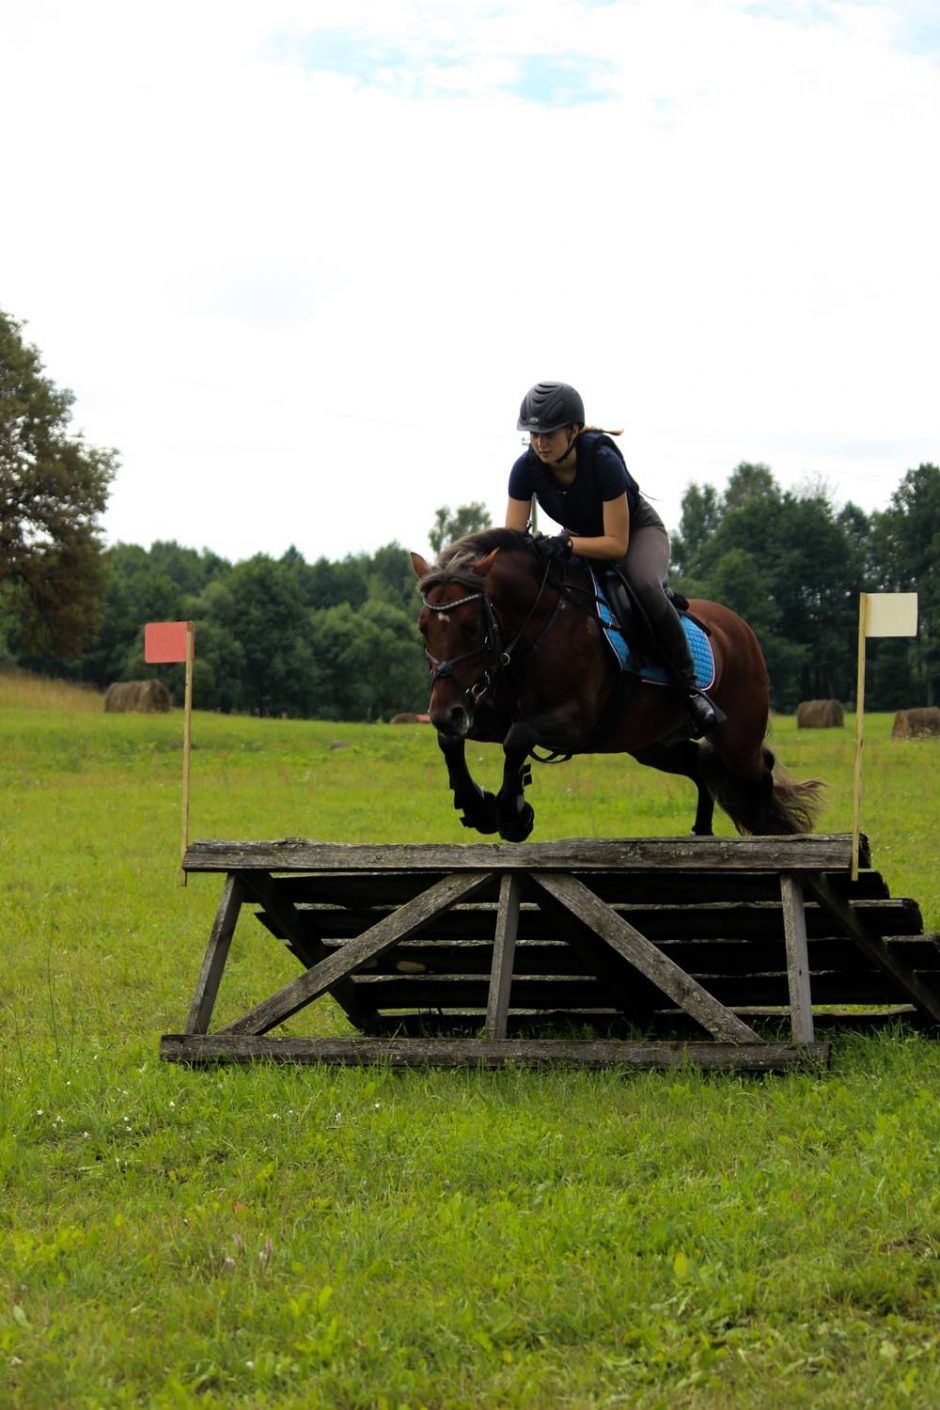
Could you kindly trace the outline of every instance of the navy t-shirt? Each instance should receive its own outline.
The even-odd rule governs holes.
[[[545,466],[530,448],[513,465],[509,480],[509,497],[519,500],[529,500],[534,494],[539,505],[549,517],[563,527],[580,536],[597,537],[603,535],[603,505],[625,493],[631,514],[635,512],[639,501],[639,488],[627,468],[619,449],[609,437],[597,432],[584,432],[578,437],[575,479],[567,490],[558,485],[549,467]]]

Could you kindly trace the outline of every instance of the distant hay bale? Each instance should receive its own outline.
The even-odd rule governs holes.
[[[899,739],[913,739],[940,736],[940,707],[922,707],[899,710],[896,714],[892,730],[892,737]]]
[[[392,717],[390,723],[395,724],[406,724],[429,723],[429,715],[410,712],[401,712]]]
[[[844,727],[844,714],[842,705],[838,700],[830,699],[804,701],[798,704],[796,712],[796,723],[798,728],[821,728]]]
[[[161,713],[170,711],[172,704],[168,689],[161,681],[155,679],[142,681],[116,682],[109,685],[104,698],[104,708],[106,712],[122,712]]]

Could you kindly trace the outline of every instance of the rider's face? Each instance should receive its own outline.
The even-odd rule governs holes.
[[[543,463],[554,463],[563,458],[567,453],[573,443],[576,434],[574,426],[567,426],[548,433],[530,432],[530,443],[533,450]]]

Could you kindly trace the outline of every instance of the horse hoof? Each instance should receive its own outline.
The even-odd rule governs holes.
[[[527,802],[514,816],[511,820],[506,820],[501,823],[499,829],[500,837],[504,840],[512,842],[521,842],[526,840],[532,832],[534,825],[534,810]]]
[[[482,792],[478,801],[472,808],[467,808],[461,817],[461,821],[464,827],[473,829],[483,834],[491,834],[499,831],[499,818],[495,795],[490,792]]]

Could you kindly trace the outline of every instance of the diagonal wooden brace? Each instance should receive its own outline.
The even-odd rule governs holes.
[[[619,916],[578,879],[571,875],[531,873],[531,879],[563,904],[656,986],[716,1038],[735,1043],[758,1043],[762,1041],[754,1031],[731,1011],[725,1007],[635,928]]]
[[[916,1007],[935,1021],[940,1021],[940,998],[932,987],[926,983],[906,964],[894,955],[881,939],[869,933],[864,923],[852,907],[835,892],[824,876],[807,875],[804,881],[804,888],[813,895],[823,909],[836,919],[868,959],[893,978],[899,987]]]
[[[489,881],[489,874],[484,871],[447,876],[312,967],[268,999],[219,1032],[235,1034],[263,1034],[306,1006],[316,998],[369,961],[415,933],[441,913],[472,894]]]

